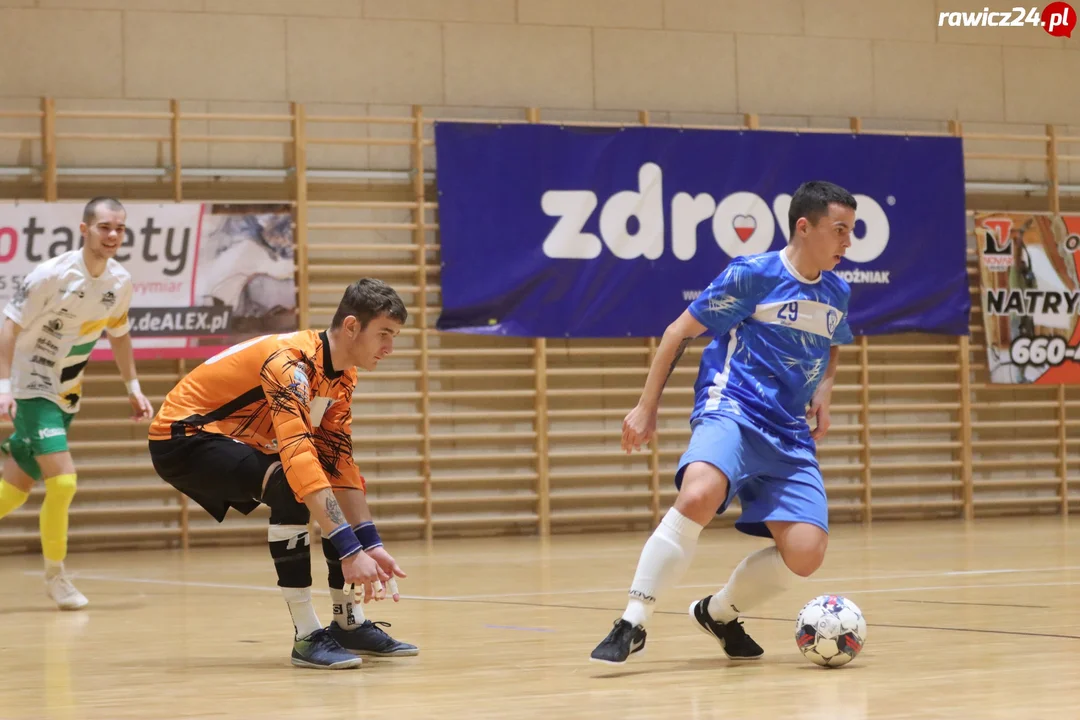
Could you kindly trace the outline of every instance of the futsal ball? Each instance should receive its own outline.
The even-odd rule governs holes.
[[[817,665],[835,668],[847,664],[859,654],[865,642],[867,631],[866,622],[860,609],[849,599],[835,595],[823,595],[812,600],[803,607],[797,618],[795,636],[797,645],[801,653]]]

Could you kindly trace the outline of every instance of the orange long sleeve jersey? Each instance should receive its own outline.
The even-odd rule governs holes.
[[[267,454],[279,454],[286,477],[298,500],[324,488],[349,488],[365,490],[365,482],[353,460],[351,433],[351,403],[357,377],[354,367],[340,372],[333,367],[326,332],[306,331],[260,337],[229,348],[189,373],[171,390],[150,426],[149,439],[164,440],[206,432],[227,436]]]

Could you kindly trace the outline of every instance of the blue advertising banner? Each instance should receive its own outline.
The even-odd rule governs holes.
[[[962,146],[959,138],[677,129],[636,127],[616,128],[440,122],[435,127],[441,239],[443,311],[437,325],[442,330],[530,337],[597,337],[658,336],[734,257],[781,249],[787,243],[790,196],[804,180],[828,180],[849,189],[858,200],[857,222],[850,250],[835,271],[852,285],[849,323],[856,335],[912,331],[967,335],[970,304],[966,267],[966,230]]]

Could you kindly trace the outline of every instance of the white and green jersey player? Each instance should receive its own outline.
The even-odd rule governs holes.
[[[11,368],[12,393],[18,402],[37,398],[50,401],[66,413],[75,414],[80,408],[83,371],[103,330],[113,337],[129,334],[128,311],[132,295],[131,275],[114,259],[107,259],[103,272],[95,277],[88,271],[81,249],[67,252],[42,263],[29,273],[4,310],[4,315],[21,327]]]
[[[113,198],[95,198],[85,207],[81,228],[83,247],[48,260],[29,273],[4,310],[0,332],[0,418],[11,417],[15,431],[0,447],[5,457],[0,482],[0,519],[24,503],[34,480],[44,480],[46,489],[40,524],[48,593],[61,609],[77,609],[87,604],[86,598],[74,588],[64,574],[63,563],[67,549],[68,510],[76,488],[76,473],[67,442],[67,431],[82,398],[82,375],[93,348],[103,332],[107,332],[121,377],[126,382],[135,420],[150,418],[153,410],[138,386],[127,316],[133,288],[130,275],[114,258],[125,236],[126,210]]]

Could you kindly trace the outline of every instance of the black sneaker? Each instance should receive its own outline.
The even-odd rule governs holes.
[[[608,635],[593,651],[590,656],[592,661],[613,664],[623,664],[631,654],[637,653],[645,649],[646,631],[641,625],[631,626],[629,622],[621,618],[615,622],[612,630]]]
[[[344,648],[354,654],[382,657],[403,656],[414,656],[418,654],[418,648],[414,645],[396,640],[383,630],[382,627],[390,627],[391,623],[366,621],[350,631],[342,628],[333,622],[328,629],[331,636]]]
[[[325,628],[321,628],[305,638],[295,641],[291,656],[291,662],[294,666],[317,669],[345,669],[359,667],[362,663],[362,659],[344,649],[331,635]]]
[[[709,596],[690,604],[689,615],[702,632],[710,635],[718,640],[729,659],[753,659],[761,657],[764,651],[744,630],[740,621],[736,619],[726,623],[721,623],[713,619],[708,610],[709,603],[713,596]]]

